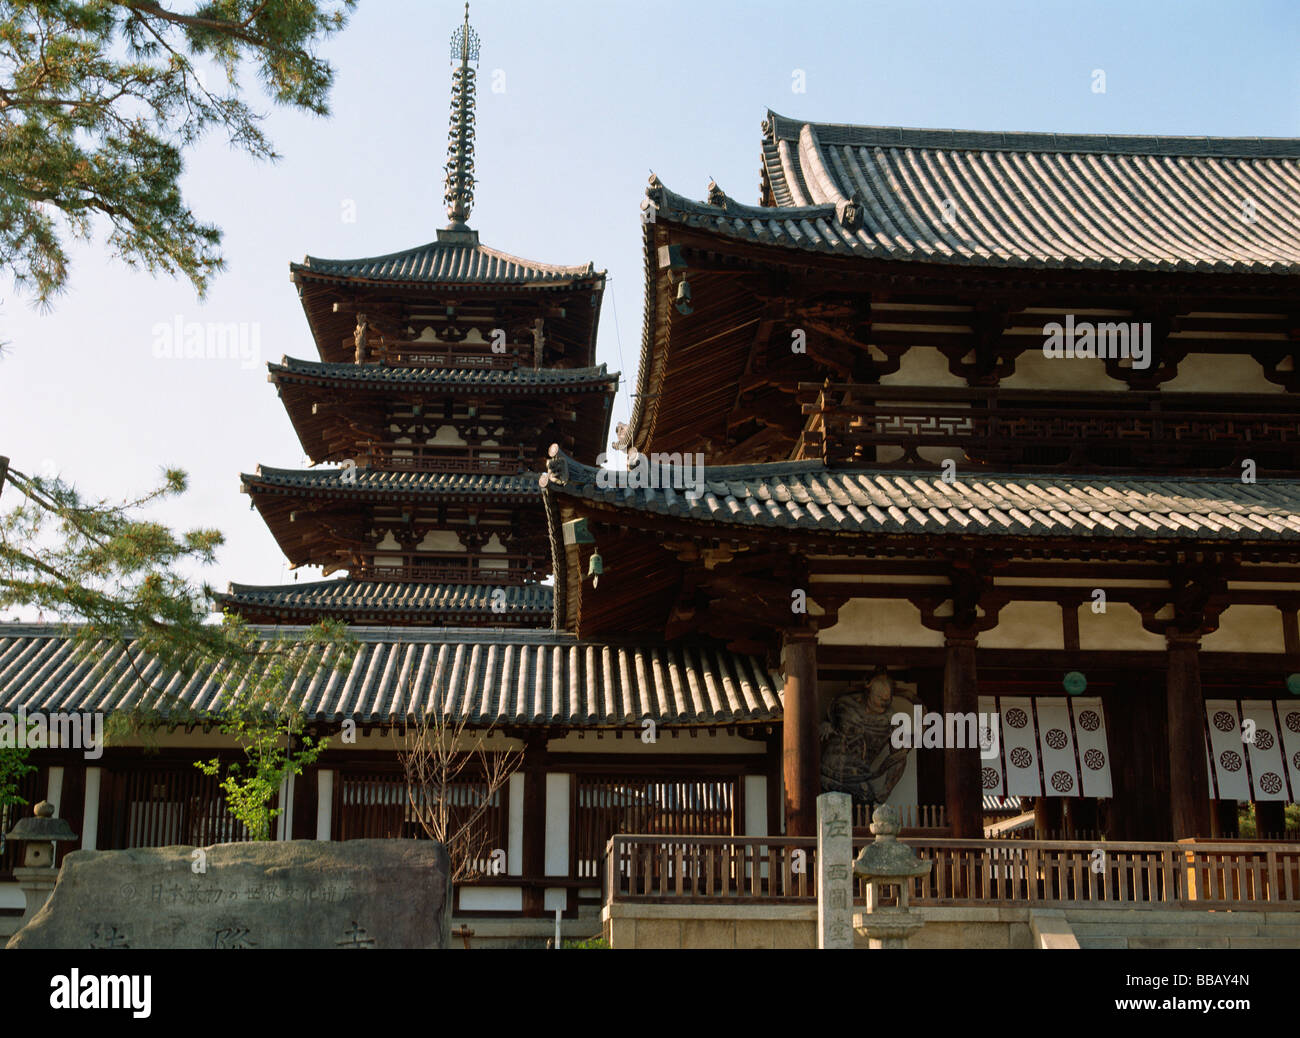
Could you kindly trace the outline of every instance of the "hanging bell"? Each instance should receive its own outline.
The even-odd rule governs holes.
[[[690,304],[691,302],[691,290],[688,279],[683,278],[678,284],[676,296],[676,308],[678,312],[684,315],[689,315],[693,313],[693,309]]]
[[[601,555],[597,551],[590,556],[588,570],[588,576],[592,578],[593,582],[593,588],[598,587],[599,578],[603,573],[603,560]]]

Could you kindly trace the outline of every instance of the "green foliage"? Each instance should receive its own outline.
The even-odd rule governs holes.
[[[301,637],[270,639],[232,615],[212,624],[212,590],[188,577],[185,570],[213,562],[222,538],[215,530],[193,530],[180,535],[140,514],[146,507],[184,492],[186,476],[171,469],[155,491],[124,502],[88,501],[63,480],[32,477],[11,468],[0,486],[16,504],[0,517],[0,609],[17,604],[51,610],[65,623],[81,654],[98,668],[122,657],[108,647],[128,645],[136,680],[108,721],[109,740],[132,736],[148,742],[159,728],[199,720],[216,720],[244,752],[246,761],[229,769],[222,783],[232,813],[259,838],[269,838],[271,803],[284,777],[314,763],[325,744],[302,736],[303,720],[292,708],[293,691],[324,669],[349,667],[355,650],[342,625],[326,621],[307,630]],[[151,674],[178,672],[205,680],[220,691],[220,709],[198,716],[168,688],[154,685]]]
[[[30,752],[27,748],[9,747],[0,749],[0,814],[8,807],[15,805],[26,805],[27,801],[17,793],[22,778],[37,769],[27,761]]]
[[[610,946],[603,936],[595,936],[581,940],[564,940],[562,943],[562,949],[603,949],[608,950]]]
[[[31,289],[43,304],[64,287],[68,276],[64,237],[90,238],[97,220],[107,223],[109,248],[124,262],[157,273],[184,274],[202,295],[214,273],[222,268],[220,229],[195,217],[180,190],[184,152],[212,128],[224,130],[231,145],[261,159],[278,157],[260,126],[263,117],[244,100],[240,73],[252,68],[264,91],[276,104],[324,115],[334,70],[315,53],[319,43],[343,29],[357,0],[206,0],[184,4],[139,0],[0,0],[0,253],[20,287]],[[204,64],[220,69],[209,83]]]
[[[184,472],[166,470],[158,487],[144,495],[120,502],[85,500],[74,487],[58,478],[33,477],[11,467],[0,489],[0,503],[14,502],[9,512],[0,512],[0,610],[17,605],[50,611],[61,621],[81,623],[74,635],[86,651],[98,643],[137,640],[137,647],[171,668],[219,658],[242,647],[222,627],[205,622],[212,612],[211,589],[190,579],[184,571],[213,563],[224,537],[216,530],[194,529],[180,535],[142,514],[150,507],[180,495],[187,488]]]
[[[245,649],[218,663],[220,684],[230,693],[219,713],[221,731],[232,738],[243,752],[246,760],[228,765],[220,784],[230,813],[246,827],[254,840],[271,840],[271,823],[282,809],[270,806],[288,774],[299,775],[317,760],[328,744],[328,739],[316,740],[304,733],[304,718],[292,704],[292,689],[321,667],[319,645],[335,649],[335,667],[345,668],[353,658],[348,637],[343,626],[334,622],[319,623],[307,640],[266,640],[237,618],[227,615],[223,627],[229,638]],[[202,773],[213,777],[223,774],[219,758],[195,764]]]

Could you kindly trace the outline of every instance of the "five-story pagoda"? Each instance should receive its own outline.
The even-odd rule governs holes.
[[[260,468],[241,482],[293,567],[321,566],[326,575],[346,570],[348,579],[269,587],[232,584],[220,602],[253,623],[309,623],[327,617],[360,624],[539,626],[551,621],[552,591],[540,583],[549,572],[551,556],[538,477],[549,445],[557,441],[578,456],[595,457],[607,435],[617,376],[593,363],[604,273],[591,266],[559,266],[530,262],[483,246],[467,222],[472,204],[477,35],[467,21],[452,34],[453,100],[445,198],[451,223],[429,244],[384,256],[352,260],[306,259],[290,266],[321,360],[284,359],[269,372],[314,469]]]

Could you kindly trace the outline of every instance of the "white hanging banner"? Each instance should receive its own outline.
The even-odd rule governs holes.
[[[1243,727],[1243,737],[1252,737],[1243,744],[1248,757],[1253,799],[1260,802],[1273,801],[1287,802],[1290,798],[1287,787],[1277,723],[1271,700],[1247,700],[1241,702],[1241,715]]]
[[[1034,728],[1032,702],[1029,697],[998,697],[998,710],[1001,720],[1001,732],[1003,755],[1006,765],[1006,796],[1041,796],[1042,788],[1038,764],[1037,741]]]
[[[1002,745],[999,732],[999,753],[991,758],[981,754],[981,783],[983,796],[1006,797],[1006,784],[1004,772],[1005,749]],[[997,706],[994,697],[978,697],[977,709],[982,716],[998,715]],[[983,750],[985,733],[981,731],[981,747]],[[1002,724],[1001,729],[1006,727]]]
[[[1064,697],[1038,697],[1033,701],[1036,709],[1042,772],[1045,781],[1044,794],[1049,797],[1080,797],[1078,769],[1075,755],[1070,714]]]
[[[1109,799],[1113,794],[1105,719],[1101,699],[1097,697],[1070,697],[1069,702],[1074,723],[1074,731],[1079,761],[1081,765],[1080,779],[1083,796]]]
[[[1289,781],[1292,803],[1300,799],[1300,703],[1278,700],[1275,704],[1277,714],[1281,722],[1278,728],[1286,770],[1285,774]]]
[[[1206,704],[1212,771],[1212,775],[1217,791],[1211,790],[1216,799],[1242,801],[1252,799],[1245,763],[1245,752],[1238,715],[1239,702],[1228,700],[1207,700]]]

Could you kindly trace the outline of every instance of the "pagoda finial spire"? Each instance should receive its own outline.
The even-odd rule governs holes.
[[[465,3],[465,22],[451,36],[451,61],[459,64],[453,73],[450,138],[446,171],[446,190],[445,199],[451,230],[464,230],[473,204],[474,170],[473,154],[475,129],[475,68],[470,64],[479,60],[479,36],[469,25],[469,2]]]

